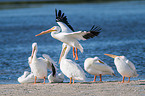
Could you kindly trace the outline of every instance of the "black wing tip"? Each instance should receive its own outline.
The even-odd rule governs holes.
[[[67,20],[67,16],[65,16],[65,14],[60,10],[57,11],[57,9],[55,9],[56,18],[56,22],[62,22],[66,24],[72,31],[74,31],[73,27],[69,24]]]
[[[61,10],[56,11],[58,10],[55,8],[56,21],[57,22],[62,22],[63,19],[66,19],[66,16],[63,15],[65,14],[61,12]]]
[[[102,28],[98,26],[95,27],[95,25],[93,25],[90,31],[90,33],[89,31],[86,35],[82,36],[86,39],[89,39],[99,35],[100,32]]]
[[[91,33],[87,34],[83,36],[85,39],[89,39],[94,37],[95,36]]]
[[[96,36],[98,36],[100,32],[92,31],[89,32]]]
[[[92,28],[91,27],[90,33],[91,33],[96,36],[98,36],[100,32],[102,29],[101,27],[97,26],[96,25],[96,28],[94,24]]]
[[[100,32],[100,31],[102,28],[98,26],[95,27],[95,25],[93,25],[90,31],[95,31]]]
[[[53,78],[55,76],[56,72],[56,70],[52,62],[52,72]]]

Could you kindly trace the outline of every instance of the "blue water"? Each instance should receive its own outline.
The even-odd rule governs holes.
[[[72,25],[75,30],[90,30],[93,24],[101,26],[102,30],[99,36],[85,41],[80,41],[84,48],[84,52],[82,55],[79,51],[79,60],[75,61],[83,68],[83,63],[86,58],[91,57],[97,56],[111,66],[115,72],[116,77],[108,76],[109,75],[103,76],[103,81],[112,81],[117,80],[121,81],[122,79],[121,75],[117,71],[112,58],[105,56],[104,53],[112,54],[117,55],[124,55],[135,64],[139,76],[135,78],[130,78],[133,80],[145,79],[145,1],[134,1],[130,2],[121,2],[99,3],[92,3],[70,4],[33,4],[27,5],[23,8],[16,8],[22,5],[12,5],[12,8],[0,9],[0,84],[7,84],[18,83],[17,78],[22,75],[24,71],[30,71],[30,70],[27,58],[31,55],[31,45],[34,41],[38,43],[38,52],[37,56],[39,57],[43,54],[48,54],[52,57],[54,61],[58,62],[59,57],[61,49],[61,42],[52,38],[49,34],[37,37],[34,36],[39,33],[43,30],[45,30],[57,24],[55,21],[55,11],[54,13],[55,8],[60,9],[67,15],[69,23]],[[93,80],[93,75],[89,75],[86,71],[87,81]],[[69,58],[72,59],[72,52],[69,53]],[[65,76],[65,82],[70,80]],[[48,75],[52,72],[48,71]],[[59,64],[57,67],[59,68]],[[57,71],[60,72],[60,70]],[[96,79],[99,80],[99,78]]]

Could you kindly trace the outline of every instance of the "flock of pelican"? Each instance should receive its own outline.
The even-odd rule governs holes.
[[[84,69],[85,70],[82,69],[80,65],[70,59],[67,59],[67,55],[72,47],[73,49],[73,58],[75,58],[75,60],[78,60],[78,48],[83,54],[83,48],[81,44],[80,45],[79,40],[86,40],[92,38],[96,36],[100,33],[101,28],[100,27],[92,26],[90,30],[88,31],[74,31],[73,27],[68,23],[67,18],[59,9],[58,13],[56,9],[55,8],[56,20],[56,21],[59,26],[55,26],[50,29],[49,29],[38,34],[35,36],[38,36],[49,33],[51,32],[51,36],[56,39],[62,42],[62,49],[59,60],[60,67],[60,71],[61,69],[62,73],[57,73],[56,63],[51,59],[49,55],[43,54],[41,55],[44,57],[39,57],[38,59],[36,55],[38,50],[37,43],[33,43],[32,46],[32,53],[30,57],[28,58],[28,62],[31,69],[31,73],[25,71],[23,75],[22,76],[18,78],[18,82],[23,83],[30,83],[34,82],[35,85],[37,81],[38,82],[43,82],[40,80],[44,79],[44,82],[42,83],[45,83],[45,79],[47,78],[47,69],[48,69],[53,72],[48,76],[49,83],[50,82],[63,82],[64,78],[64,75],[70,79],[69,85],[70,84],[72,84],[72,79],[74,84],[74,80],[80,80],[85,81],[86,77],[85,74],[84,70],[91,74],[94,75],[94,79],[93,82],[96,82],[96,76],[100,76],[100,83],[102,80],[102,75],[115,75],[113,69],[99,58],[100,57],[88,58],[84,61]],[[130,61],[124,56],[118,56],[110,54],[103,54],[113,58],[114,58],[114,62],[118,72],[122,75],[123,78],[122,83],[124,83],[124,78],[127,77],[129,78],[128,82],[130,82],[130,77],[134,77],[138,76],[136,69],[133,63]]]

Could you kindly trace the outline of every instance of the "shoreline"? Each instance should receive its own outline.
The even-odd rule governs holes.
[[[39,96],[37,95],[42,96],[46,96],[44,95],[50,96],[54,95],[55,96],[63,96],[61,95],[67,96],[65,95],[74,96],[97,96],[110,96],[108,95],[115,96],[119,96],[117,95],[126,96],[144,96],[145,94],[145,80],[138,80],[134,81],[129,82],[131,83],[126,83],[128,81],[125,81],[125,83],[119,83],[118,81],[112,81],[94,82],[76,82],[75,84],[61,83],[49,83],[43,84],[39,83],[35,84],[35,85],[31,83],[32,84],[0,84],[0,96],[20,96],[18,95],[25,96]]]
[[[114,0],[109,0],[111,1],[105,0],[89,0],[91,1],[85,0],[79,0],[81,1],[75,0],[20,0],[22,1],[18,0],[1,0],[0,3],[0,5],[4,4],[8,5],[6,4],[46,4],[44,3],[49,4],[54,4],[52,3],[57,4],[55,3],[60,4],[62,3],[63,4],[80,3],[102,3],[106,2],[104,3],[109,2],[120,2],[123,1],[121,2],[128,1],[126,2],[133,1],[137,1],[135,0],[116,0],[118,1]]]

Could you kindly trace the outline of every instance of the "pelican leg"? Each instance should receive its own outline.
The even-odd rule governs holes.
[[[76,49],[76,56],[75,60],[78,60],[77,48]]]
[[[100,73],[100,82],[102,82],[102,75]]]
[[[73,58],[75,58],[75,51],[74,53],[75,49],[73,46]]]
[[[70,83],[69,84],[73,83],[72,82],[72,77],[70,77]]]
[[[130,78],[129,76],[128,83],[130,82]]]
[[[36,81],[37,77],[35,75],[35,79],[34,84],[36,84]]]
[[[96,75],[94,75],[94,81],[93,82],[97,81],[96,80]]]
[[[74,83],[74,78],[73,80],[73,85]]]
[[[43,84],[45,84],[45,78],[44,76],[44,80]]]
[[[125,76],[123,76],[123,79],[121,83],[124,83]]]

